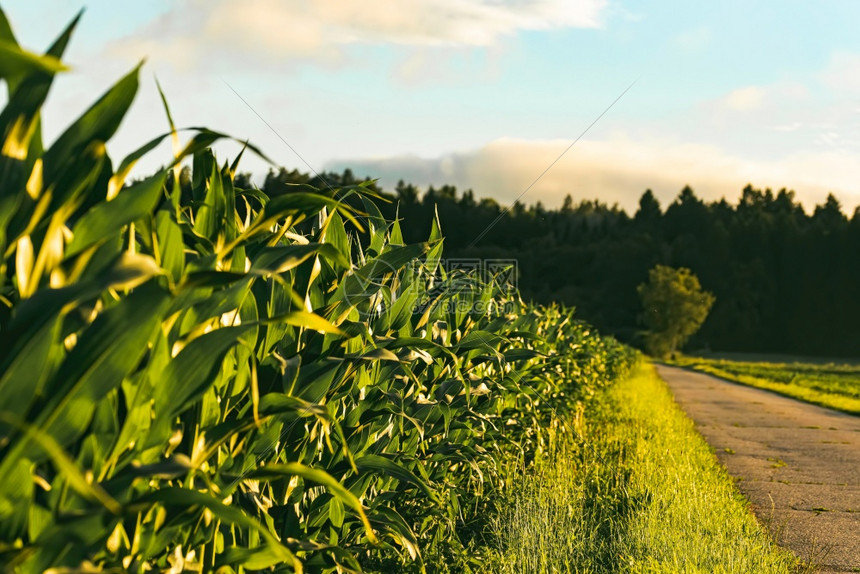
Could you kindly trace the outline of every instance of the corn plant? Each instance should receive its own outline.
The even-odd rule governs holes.
[[[398,221],[386,221],[366,184],[327,190],[289,185],[271,195],[233,185],[240,158],[220,165],[209,147],[227,135],[195,128],[162,169],[142,180],[127,181],[135,163],[168,137],[180,141],[165,101],[169,130],[114,165],[105,149],[138,91],[138,67],[119,81],[47,148],[41,140],[40,112],[78,19],[74,20],[43,56],[22,49],[0,11],[0,74],[10,93],[0,121],[4,141],[0,161],[0,561],[13,571],[220,571],[335,572],[481,569],[467,547],[480,537],[482,510],[513,469],[546,445],[546,433],[598,386],[620,375],[630,360],[626,349],[575,321],[569,308],[529,306],[496,278],[446,270],[439,264],[444,240],[437,222],[425,243],[405,245]]]

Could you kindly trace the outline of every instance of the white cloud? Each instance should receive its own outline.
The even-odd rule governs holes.
[[[771,126],[770,129],[773,131],[787,133],[791,132],[795,132],[805,126],[800,122],[795,121],[790,123]]]
[[[275,62],[298,58],[309,58],[336,61],[343,46],[350,44],[395,44],[417,46],[491,46],[502,38],[524,30],[599,27],[607,0],[399,0],[395,2],[340,0],[247,0],[240,2],[229,0],[190,0],[145,26],[138,33],[120,43],[119,49],[137,54],[148,53],[154,58],[182,66],[206,64],[228,54],[243,54],[251,65],[256,57]]]
[[[688,141],[706,142],[731,151],[735,156],[771,160],[802,151],[814,151],[820,133],[855,129],[845,122],[845,102],[822,100],[820,87],[814,76],[785,78],[770,84],[739,86],[713,99],[699,102],[689,115],[676,122],[674,136]],[[848,144],[848,139],[841,139],[841,144]]]
[[[748,111],[757,109],[761,107],[764,101],[767,92],[764,88],[757,86],[749,86],[732,91],[724,97],[723,102],[728,109],[739,111]]]
[[[664,204],[672,201],[685,184],[691,185],[699,197],[714,200],[724,197],[735,202],[745,184],[750,183],[757,187],[793,188],[808,208],[821,202],[831,190],[841,199],[844,205],[853,207],[860,199],[860,154],[851,155],[840,153],[793,154],[776,161],[751,161],[729,155],[715,147],[662,141],[633,141],[626,138],[609,141],[580,141],[521,199],[528,204],[541,200],[546,205],[559,206],[568,192],[577,200],[598,198],[607,203],[616,203],[633,212],[644,189],[651,188]],[[379,177],[382,186],[391,190],[400,178],[422,186],[450,183],[462,189],[473,188],[479,197],[491,196],[505,203],[513,202],[570,143],[563,141],[532,141],[501,138],[475,150],[426,159],[410,156],[329,162],[327,169],[341,169],[349,165],[357,175]]]
[[[720,97],[702,102],[699,106],[704,115],[720,122],[735,121],[747,126],[752,121],[772,129],[771,125],[790,126],[796,122],[795,116],[799,112],[807,110],[812,102],[810,89],[806,83],[796,80],[784,80],[769,84],[741,86],[721,95]]]
[[[824,85],[838,93],[845,92],[852,94],[860,94],[860,54],[856,53],[842,52],[836,52],[831,55],[829,63],[819,76],[820,80]]]
[[[390,77],[402,85],[414,87],[432,86],[437,88],[441,86],[455,85],[461,82],[478,79],[490,81],[499,77],[501,55],[504,48],[493,48],[479,55],[468,47],[415,46],[406,48],[400,51],[401,60],[391,68]]]

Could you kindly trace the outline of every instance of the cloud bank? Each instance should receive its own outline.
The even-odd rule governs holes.
[[[248,0],[241,2],[230,0],[191,0],[177,6],[117,45],[116,49],[134,54],[147,53],[154,59],[168,62],[181,68],[208,64],[225,56],[241,54],[247,63],[262,60],[307,59],[336,61],[341,55],[341,47],[352,44],[374,45],[391,44],[414,46],[489,46],[518,31],[599,27],[607,0],[399,0],[392,2],[341,0]]]
[[[796,154],[777,161],[749,161],[729,155],[712,146],[654,141],[646,142],[621,138],[607,141],[580,141],[520,199],[527,204],[541,201],[548,206],[559,206],[568,192],[576,201],[596,198],[610,204],[617,203],[630,212],[635,211],[640,196],[646,188],[652,188],[665,207],[687,183],[704,199],[736,201],[745,185],[751,182],[755,187],[779,189],[785,187],[796,190],[798,197],[808,209],[824,200],[828,192],[832,192],[851,210],[860,200],[860,156],[838,153]],[[420,186],[453,184],[461,189],[472,188],[478,197],[492,197],[507,205],[518,198],[538,176],[570,143],[561,140],[535,141],[515,139],[498,139],[478,149],[431,158],[409,156],[339,160],[328,163],[325,169],[338,171],[349,166],[357,175],[377,177],[384,188],[392,190],[400,178]]]

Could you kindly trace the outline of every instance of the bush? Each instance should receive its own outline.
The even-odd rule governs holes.
[[[649,273],[649,281],[639,286],[638,290],[643,306],[643,321],[648,329],[645,335],[646,350],[654,356],[664,357],[680,349],[689,338],[701,327],[714,303],[714,295],[701,289],[698,278],[686,268],[676,269],[658,264]]]

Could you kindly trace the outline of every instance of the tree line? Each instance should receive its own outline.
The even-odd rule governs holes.
[[[400,217],[405,242],[421,241],[437,212],[445,238],[445,252],[452,258],[512,258],[518,260],[518,285],[524,296],[539,302],[559,301],[577,307],[579,317],[626,342],[642,343],[642,307],[637,291],[655,265],[689,268],[717,299],[704,325],[688,344],[687,349],[835,356],[860,356],[860,208],[847,218],[833,194],[807,214],[792,190],[762,190],[747,184],[735,204],[723,199],[711,202],[702,201],[688,185],[668,206],[661,206],[651,190],[645,190],[633,215],[597,200],[574,201],[569,194],[559,209],[548,209],[538,202],[529,206],[519,202],[507,209],[491,198],[476,198],[472,189],[461,192],[449,185],[423,190],[402,181],[389,192],[364,179],[364,183],[389,201],[382,206],[385,217]],[[285,193],[284,184],[308,183],[322,187],[352,185],[362,182],[350,171],[312,175],[283,169],[269,172],[261,188],[268,194]],[[242,175],[236,185],[251,187],[250,175]]]

